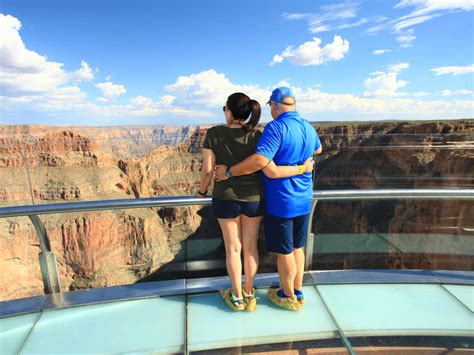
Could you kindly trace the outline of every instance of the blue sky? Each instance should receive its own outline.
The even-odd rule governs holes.
[[[0,105],[0,123],[36,123],[62,125],[169,124],[219,123],[223,120],[221,108],[229,94],[241,90],[264,104],[274,86],[289,85],[297,92],[298,110],[310,121],[410,119],[451,119],[473,117],[474,67],[474,0],[269,1],[183,1],[122,0],[50,1],[0,0]],[[269,111],[263,107],[264,122],[270,119]]]

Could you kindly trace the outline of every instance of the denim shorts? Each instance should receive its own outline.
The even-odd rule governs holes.
[[[266,245],[267,251],[274,252],[280,254],[288,254],[299,248],[305,246],[307,239],[307,232],[310,214],[289,218],[276,217],[265,213],[264,222],[265,243]]]
[[[212,200],[212,205],[213,213],[216,218],[227,219],[235,218],[240,215],[244,215],[248,217],[254,217],[263,216],[265,208],[264,205],[264,201],[248,202],[232,200],[225,200],[214,198]]]

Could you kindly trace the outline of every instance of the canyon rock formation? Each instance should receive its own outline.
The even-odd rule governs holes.
[[[0,206],[187,195],[193,195],[197,189],[201,164],[200,152],[207,126],[95,127],[0,126]],[[132,283],[136,281],[188,276],[192,277],[224,273],[223,248],[217,224],[208,207],[191,206],[175,208],[152,208],[44,215],[40,217],[45,225],[53,250],[56,254],[63,289],[68,290]],[[356,268],[423,268],[472,270],[474,266],[472,244],[474,219],[472,202],[452,201],[407,201],[318,202],[313,224],[316,250],[312,266],[319,269]],[[397,122],[332,124],[326,123],[316,124],[325,151],[316,161],[315,189],[413,188],[473,187],[474,157],[472,142],[474,128],[472,120],[441,122]],[[43,294],[43,287],[38,262],[39,242],[31,223],[27,217],[0,218],[0,264],[3,274],[0,284],[0,300]],[[274,256],[265,254],[262,244],[262,271],[274,271]],[[217,265],[214,270],[199,269],[203,260]]]

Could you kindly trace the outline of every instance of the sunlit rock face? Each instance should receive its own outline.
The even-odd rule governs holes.
[[[88,200],[120,199],[193,194],[199,178],[200,164],[200,146],[206,130],[195,127],[143,127],[123,128],[71,127],[64,129],[53,127],[29,127],[3,126],[0,130],[0,181],[0,200],[2,205],[15,205],[70,202]],[[41,217],[47,229],[52,248],[56,253],[63,288],[67,290],[133,283],[148,275],[174,259],[181,249],[181,242],[198,229],[201,219],[198,206],[166,209],[155,208],[46,215]],[[0,283],[0,298],[9,299],[40,294],[43,288],[38,263],[39,243],[33,227],[26,217],[0,219],[0,245],[2,256],[0,263],[3,273]]]
[[[203,126],[104,127],[0,126],[0,202],[1,206],[97,200],[186,195],[193,195],[198,187],[202,144],[207,128]],[[219,239],[219,228],[209,208],[194,207],[154,208],[61,214],[40,216],[48,232],[52,248],[56,252],[62,285],[65,290],[108,286],[176,276],[203,276],[210,273],[180,269],[185,261],[218,260],[223,264],[223,247]],[[473,135],[472,121],[409,123],[316,124],[325,151],[316,161],[315,189],[360,188],[382,188],[473,187],[473,149],[468,147]],[[467,255],[457,255],[452,236],[473,236],[464,227],[474,224],[472,203],[447,201],[368,201],[364,202],[319,202],[314,220],[316,235],[367,234],[389,238],[387,250],[372,252],[372,237],[363,239],[362,243],[370,252],[351,252],[350,241],[337,253],[315,254],[314,268],[425,268],[473,270],[473,258]],[[0,264],[4,276],[0,279],[0,299],[10,299],[40,294],[43,288],[38,263],[39,243],[33,227],[26,217],[0,219],[0,247],[2,251]],[[261,271],[274,271],[275,256],[266,254],[261,240]],[[409,253],[399,246],[409,234],[429,236],[423,239],[411,238]],[[452,250],[451,254],[438,252],[436,248]],[[428,238],[432,234],[443,235],[447,238]]]

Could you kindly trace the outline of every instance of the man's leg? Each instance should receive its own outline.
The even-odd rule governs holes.
[[[293,251],[296,267],[296,275],[294,281],[294,289],[301,290],[302,290],[303,279],[304,271],[305,257],[304,248],[302,247],[300,248],[294,249],[294,251]]]
[[[292,253],[288,254],[277,254],[277,263],[278,271],[283,290],[286,295],[292,297],[294,294],[294,288],[295,278],[297,274],[297,267],[294,255],[293,251]]]
[[[293,222],[291,218],[282,218],[266,214],[264,219],[265,241],[267,250],[277,254],[277,266],[281,284],[284,291],[287,296],[291,296],[294,294],[293,289],[294,280],[297,272],[295,259],[293,253]]]
[[[294,288],[298,290],[302,290],[304,271],[305,257],[304,246],[306,246],[309,221],[309,214],[305,215],[299,216],[293,219],[293,226],[294,248],[293,252],[297,271],[294,282]]]

